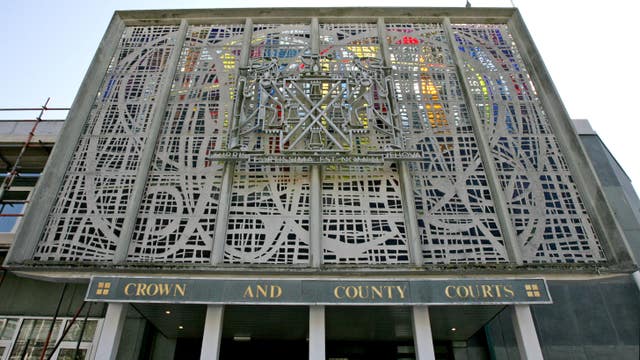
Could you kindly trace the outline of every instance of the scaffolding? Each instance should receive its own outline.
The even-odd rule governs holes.
[[[19,207],[19,211],[5,212],[5,206],[9,205],[13,207],[14,204],[19,203],[24,205],[28,203],[28,199],[14,199],[7,196],[12,187],[21,176],[21,172],[23,168],[22,164],[26,154],[29,149],[37,147],[46,152],[46,158],[49,154],[51,144],[47,145],[40,140],[34,141],[38,127],[41,123],[49,121],[62,121],[43,119],[48,112],[64,111],[68,111],[70,108],[62,107],[49,107],[50,98],[48,98],[41,107],[25,108],[0,108],[0,113],[10,113],[15,112],[21,114],[25,112],[32,112],[37,111],[38,115],[34,118],[0,119],[0,124],[13,123],[33,123],[24,140],[16,143],[12,143],[11,147],[17,147],[20,149],[14,159],[10,159],[0,150],[0,161],[4,163],[7,167],[7,171],[0,186],[0,221],[4,218],[10,217],[17,218],[23,216],[23,206]],[[29,174],[31,178],[34,174]]]

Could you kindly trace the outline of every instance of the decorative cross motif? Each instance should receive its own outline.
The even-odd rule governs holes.
[[[336,74],[325,71],[323,65],[332,60],[331,54],[323,56],[303,55],[301,63],[287,66],[279,66],[277,58],[269,58],[254,62],[241,75],[239,81],[239,95],[236,102],[230,149],[238,148],[241,138],[259,132],[277,135],[278,143],[275,152],[283,154],[290,152],[302,153],[309,152],[326,152],[346,154],[362,154],[362,149],[357,148],[358,138],[365,139],[364,143],[373,144],[368,138],[375,131],[385,141],[381,148],[366,149],[371,150],[400,149],[401,142],[399,129],[395,124],[390,89],[390,78],[386,75],[380,59],[372,58],[357,58],[351,61],[350,71]]]

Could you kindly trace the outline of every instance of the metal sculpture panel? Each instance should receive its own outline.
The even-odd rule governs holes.
[[[400,188],[397,171],[393,165],[380,165],[326,166],[323,171],[322,192],[323,207],[322,211],[323,229],[322,245],[324,263],[343,264],[407,264],[409,260],[405,220],[403,214]],[[365,154],[378,151],[392,151],[402,147],[400,130],[394,117],[391,79],[386,75],[381,57],[378,31],[376,24],[320,24],[320,51],[319,66],[322,71],[343,78],[352,78],[358,82],[368,84],[367,88],[358,91],[356,101],[344,101],[344,107],[352,112],[346,124],[355,121],[351,128],[361,128],[361,136],[355,136],[349,147],[353,154]],[[362,64],[366,63],[366,71]]]
[[[267,165],[243,162],[237,164],[234,176],[225,247],[224,262],[231,263],[292,264],[309,262],[309,188],[308,169],[304,167]],[[240,76],[238,89],[242,92],[236,102],[235,120],[238,125],[235,139],[231,139],[230,148],[242,146],[243,150],[263,154],[277,154],[282,151],[284,134],[276,128],[285,110],[283,92],[280,81],[300,71],[303,56],[308,54],[310,43],[309,26],[301,24],[286,25],[256,24],[253,30],[249,59],[251,64],[248,70]],[[241,143],[234,143],[238,138]]]
[[[227,134],[231,114],[244,25],[189,26],[186,36],[173,85],[161,134],[156,145],[155,157],[147,181],[145,195],[142,200],[130,250],[128,260],[135,261],[204,263],[210,261],[220,188],[222,164],[211,161],[209,157],[213,151],[223,149]]]
[[[507,261],[507,256],[489,188],[461,88],[451,56],[447,39],[441,25],[413,24],[387,24],[388,43],[390,48],[392,70],[400,116],[406,134],[407,148],[413,148],[421,152],[422,160],[409,163],[414,183],[415,200],[424,261],[428,264],[453,263],[486,263]]]
[[[502,187],[507,199],[511,220],[516,230],[525,262],[587,262],[604,260],[603,251],[597,238],[569,170],[532,82],[506,25],[453,25],[457,49],[463,60],[467,81],[474,95],[474,101],[480,113],[490,144]]]
[[[453,25],[455,44],[450,44],[441,24],[387,24],[385,34],[378,34],[378,24],[319,24],[317,34],[306,24],[252,24],[251,43],[243,47],[245,24],[189,25],[174,79],[164,79],[178,32],[178,26],[126,27],[67,170],[64,181],[33,259],[44,261],[108,261],[113,258],[120,235],[128,205],[140,205],[126,261],[135,262],[203,264],[211,262],[214,240],[225,244],[216,256],[228,264],[310,264],[310,221],[322,220],[322,262],[327,264],[404,265],[411,262],[400,178],[407,168],[397,162],[409,160],[422,254],[426,264],[497,263],[508,260],[485,169],[461,86],[463,80],[470,89],[490,143],[492,156],[525,262],[585,262],[605,260],[604,255],[547,118],[506,25]],[[141,204],[128,204],[143,150],[155,149]],[[173,80],[159,138],[148,139],[148,126],[158,108],[159,85]],[[322,210],[311,220],[311,191],[322,191]],[[465,78],[459,80],[451,51],[457,51]],[[318,174],[322,189],[311,189],[310,173]],[[216,224],[219,211],[228,211],[227,223]],[[383,60],[381,44],[388,46],[390,64]]]
[[[156,139],[147,139],[147,128],[157,106],[156,97],[161,79],[165,76],[167,62],[174,47],[178,26],[157,26],[153,27],[126,27],[109,67],[68,169],[55,205],[50,214],[45,231],[34,256],[34,260],[77,261],[104,261],[111,260],[118,242],[127,206],[127,201],[134,183],[140,155],[144,146],[152,146]]]
[[[379,166],[329,166],[324,169],[322,186],[323,218],[323,262],[330,264],[408,264],[409,257],[405,221],[403,213],[400,186],[397,172],[394,165]]]

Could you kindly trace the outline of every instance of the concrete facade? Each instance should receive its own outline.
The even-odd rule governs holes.
[[[43,350],[45,333],[54,337],[46,346],[56,359],[78,352],[87,359],[223,359],[247,357],[381,359],[568,359],[637,358],[640,354],[640,291],[633,278],[640,252],[640,203],[627,177],[587,122],[570,120],[517,9],[405,8],[285,9],[166,10],[116,12],[77,95],[44,170],[4,262],[0,299],[0,360]],[[160,281],[210,279],[256,282],[240,291],[246,303],[193,302],[178,299],[158,300],[162,285],[124,286],[132,301],[83,301],[87,297],[114,295],[116,281],[87,282],[98,275],[133,281],[144,276]],[[450,280],[442,302],[401,305],[377,300],[405,296],[397,281]],[[335,281],[328,294],[338,301],[329,305],[321,297],[304,304],[282,301],[281,281]],[[535,302],[547,289],[527,284],[520,294],[500,281],[544,279],[552,304]],[[368,289],[371,300],[347,303],[350,290],[357,299],[365,283],[381,287]],[[60,334],[65,326],[75,331],[73,341]],[[6,131],[6,143],[12,142],[18,127]],[[46,331],[52,317],[61,325]],[[39,326],[42,330],[32,339],[28,333]],[[462,288],[453,287],[458,280],[470,281]]]

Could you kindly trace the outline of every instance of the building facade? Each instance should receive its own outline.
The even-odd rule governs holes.
[[[566,113],[517,9],[393,8],[326,8],[124,11],[115,14],[68,115],[4,263],[10,271],[0,291],[11,299],[0,314],[0,360],[38,356],[46,348],[54,357],[169,359],[203,358],[418,359],[563,358],[601,358],[607,354],[629,359],[638,357],[638,290],[631,275],[637,268],[633,253],[639,242],[637,198],[605,148],[586,134],[582,139]]]

